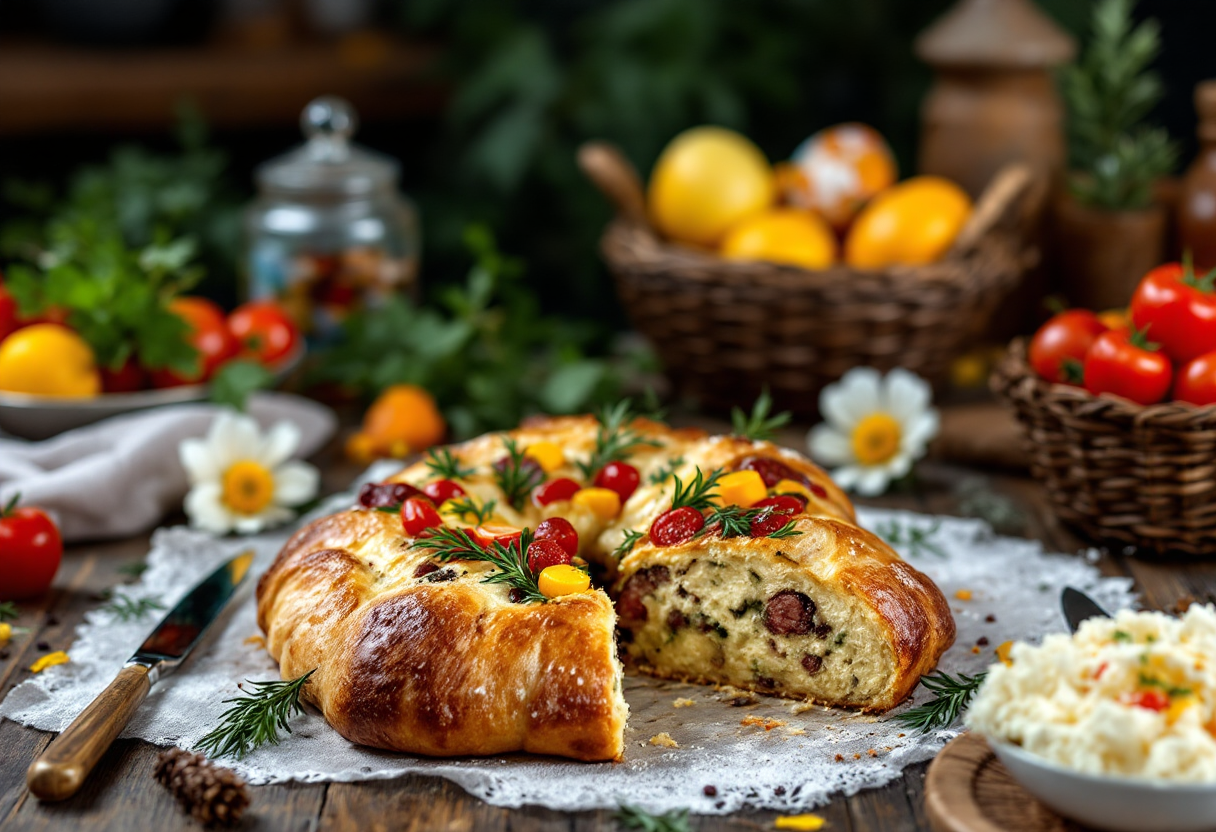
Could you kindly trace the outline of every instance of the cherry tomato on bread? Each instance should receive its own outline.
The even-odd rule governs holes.
[[[1143,331],[1137,330],[1130,333],[1119,330],[1109,330],[1098,337],[1087,354],[1083,370],[1086,389],[1095,394],[1110,393],[1143,405],[1155,404],[1163,400],[1169,391],[1172,379],[1172,366],[1158,345],[1148,341]]]
[[[60,564],[63,548],[62,539],[58,528],[48,515],[35,507],[18,507],[19,495],[11,500],[0,512],[0,601],[25,599],[39,595],[48,589]]]
[[[240,345],[241,355],[267,366],[276,366],[296,351],[300,341],[299,331],[292,320],[282,308],[270,301],[253,301],[240,306],[232,312],[228,319],[228,328],[234,338]]]
[[[1150,271],[1141,281],[1132,299],[1130,310],[1133,327],[1139,329],[1150,328],[1149,336],[1161,345],[1162,351],[1175,362],[1184,363],[1200,355],[1216,350],[1216,292],[1213,285],[1216,272],[1201,276],[1195,275],[1190,262],[1165,264]]]
[[[1050,382],[1080,385],[1082,381],[1082,369],[1086,355],[1094,342],[1108,327],[1091,310],[1071,309],[1055,315],[1039,328],[1029,345],[1028,355],[1031,366],[1040,377]]]

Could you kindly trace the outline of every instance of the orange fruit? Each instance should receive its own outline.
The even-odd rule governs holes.
[[[0,390],[49,397],[80,398],[94,397],[101,392],[101,374],[96,366],[94,353],[90,347],[77,333],[60,324],[42,323],[20,329],[6,337],[0,345]]]
[[[663,151],[651,176],[648,193],[648,208],[653,224],[665,235],[675,240],[707,247],[716,246],[728,229],[743,219],[770,206],[774,200],[775,188],[772,169],[761,151],[745,137],[725,128],[706,126],[685,131],[672,140]]]
[[[422,451],[441,441],[446,431],[446,424],[432,396],[423,388],[412,385],[394,385],[384,390],[365,413],[361,434],[364,438],[353,440],[354,449],[365,453],[369,448],[378,455],[402,456]]]
[[[972,213],[972,203],[967,194],[955,183],[937,176],[916,176],[892,187],[873,198],[858,215],[845,241],[845,261],[855,268],[882,268],[894,264],[919,265],[933,262],[941,258],[953,243]]]
[[[776,208],[746,219],[732,229],[723,241],[721,254],[728,259],[759,260],[798,266],[809,269],[821,269],[831,264],[836,258],[836,242],[832,232],[822,220],[806,211],[787,208]]]
[[[837,230],[844,230],[865,202],[894,183],[898,174],[894,156],[881,134],[869,126],[858,123],[845,123],[821,130],[802,143],[795,151],[790,162],[778,166],[777,177],[782,198],[791,205],[811,210],[818,214]]]

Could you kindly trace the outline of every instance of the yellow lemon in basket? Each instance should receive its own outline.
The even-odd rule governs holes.
[[[724,128],[705,126],[686,130],[670,142],[661,155],[651,176],[648,194],[648,208],[653,224],[665,235],[676,240],[703,246],[716,246],[729,229],[743,219],[770,206],[775,198],[775,185],[772,169],[762,152],[744,136]]]
[[[798,266],[808,269],[822,269],[832,264],[836,256],[836,242],[832,232],[820,218],[806,211],[788,208],[771,210],[744,220],[729,231],[722,244],[721,254],[728,259],[759,260]]]
[[[95,396],[101,391],[101,380],[91,348],[78,334],[59,324],[46,323],[33,325],[16,331],[0,342],[0,390],[42,396],[82,398]]]
[[[900,183],[874,197],[858,215],[845,241],[845,261],[851,266],[859,268],[880,268],[892,265],[919,265],[935,262],[945,254],[971,215],[972,205],[970,198],[959,186],[944,178],[933,176],[917,176]]]

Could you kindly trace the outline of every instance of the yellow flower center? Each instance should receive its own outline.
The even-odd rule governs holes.
[[[902,431],[899,422],[887,413],[878,412],[870,414],[857,423],[852,433],[851,442],[855,456],[862,465],[870,466],[884,464],[898,454],[901,445]]]
[[[223,473],[221,501],[230,509],[239,514],[256,515],[269,505],[273,497],[275,485],[273,475],[265,466],[250,460],[243,460],[235,463]]]

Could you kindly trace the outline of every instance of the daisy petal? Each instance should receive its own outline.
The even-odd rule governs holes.
[[[287,509],[275,506],[271,506],[256,515],[238,517],[234,525],[235,531],[240,534],[253,534],[265,529],[273,528],[289,521],[294,517],[294,513]]]
[[[848,438],[827,424],[815,425],[808,434],[807,441],[808,448],[812,456],[820,463],[829,466],[844,465],[855,461],[853,450]]]
[[[887,374],[885,382],[884,403],[887,410],[902,423],[906,423],[917,416],[929,406],[931,399],[931,389],[928,383],[915,374],[903,368],[895,368]]]
[[[891,479],[891,475],[886,467],[874,466],[864,470],[858,479],[856,485],[856,490],[859,495],[866,496],[878,496],[885,491]]]
[[[902,451],[888,462],[885,466],[892,480],[898,479],[907,475],[910,471],[912,467],[913,459],[912,455],[906,451]]]
[[[937,435],[939,428],[939,415],[936,410],[929,410],[915,418],[910,424],[905,424],[905,432],[902,444],[903,450],[910,453],[916,458],[923,456],[927,445]]]
[[[212,425],[208,439],[214,461],[221,469],[225,469],[235,462],[243,460],[257,460],[261,442],[257,422],[251,417],[224,411],[218,415]]]
[[[288,460],[299,446],[301,431],[293,422],[281,421],[273,425],[262,440],[260,450],[257,461],[268,468],[274,469]]]
[[[865,470],[865,469],[857,465],[849,465],[834,470],[830,473],[832,478],[840,488],[847,491],[851,490],[854,485]]]
[[[851,370],[838,382],[825,388],[820,395],[820,408],[826,420],[843,433],[849,434],[855,424],[867,415],[881,409],[883,403],[881,393],[881,376],[875,368],[859,367]]]
[[[274,504],[282,506],[295,506],[310,500],[316,495],[319,482],[319,474],[316,468],[304,462],[290,462],[283,465],[274,472],[275,481]]]
[[[202,482],[218,480],[221,474],[221,468],[217,464],[212,454],[210,445],[204,440],[200,438],[184,439],[179,446],[179,458],[191,484],[197,484]]]
[[[233,523],[233,516],[223,505],[220,498],[222,491],[221,486],[214,481],[196,485],[186,496],[183,506],[192,527],[216,534],[225,534],[231,530]]]

